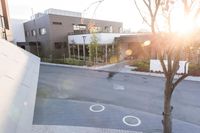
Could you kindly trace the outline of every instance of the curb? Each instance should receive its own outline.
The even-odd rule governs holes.
[[[77,68],[88,69],[93,69],[91,67],[83,66],[70,65],[60,64],[52,63],[42,62],[39,64],[46,65],[54,66],[67,67]]]
[[[111,67],[115,65],[117,64],[110,64],[102,66],[91,67],[83,66],[70,65],[64,64],[60,64],[52,63],[42,62],[39,64],[46,65],[57,66],[64,67],[79,68],[83,69],[96,70],[105,70],[103,69]]]
[[[151,73],[145,72],[130,71],[129,72],[125,71],[124,71],[121,72],[126,73],[141,75],[148,76],[160,77],[164,77],[164,74]],[[196,81],[200,82],[200,77],[190,76],[189,76],[185,79],[184,80],[192,81]],[[175,78],[176,79],[180,77],[179,75],[176,75]]]
[[[77,68],[91,70],[97,70],[108,71],[103,69],[110,67],[111,67],[117,64],[111,64],[103,66],[97,67],[92,67],[82,66],[68,65],[60,64],[50,63],[42,62],[39,64],[46,65],[55,66],[66,67]],[[127,71],[123,70],[119,72],[124,73],[134,74],[148,76],[160,77],[164,77],[164,74],[151,73],[147,72],[143,72],[131,71]],[[200,82],[200,77],[188,76],[185,80],[191,81],[195,81]],[[176,79],[180,76],[176,75],[175,78]]]

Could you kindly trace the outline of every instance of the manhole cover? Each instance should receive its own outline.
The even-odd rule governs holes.
[[[130,116],[127,116],[123,117],[122,122],[123,120],[123,123],[129,126],[139,126],[141,124],[141,120],[137,117],[129,115]]]
[[[104,111],[105,107],[103,105],[99,104],[93,104],[95,105],[91,105],[89,109],[91,110],[89,111],[96,112],[100,112]]]

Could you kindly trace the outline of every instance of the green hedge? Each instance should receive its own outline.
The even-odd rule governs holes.
[[[189,74],[193,76],[200,76],[200,64],[189,64]]]
[[[73,65],[83,66],[85,64],[83,60],[74,59],[70,58],[66,58],[64,61],[64,64],[68,64]]]
[[[139,61],[134,61],[132,65],[130,66],[134,66],[138,68],[135,69],[133,69],[137,71],[141,71],[148,72],[149,70],[150,64],[149,60],[137,60]]]
[[[84,61],[82,60],[74,59],[70,58],[60,59],[55,59],[45,58],[40,59],[44,62],[55,63],[59,64],[63,64],[76,65],[81,66],[85,65]]]

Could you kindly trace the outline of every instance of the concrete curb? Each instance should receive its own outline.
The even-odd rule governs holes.
[[[148,72],[144,72],[132,71],[127,72],[125,71],[121,71],[124,73],[128,73],[142,75],[150,76],[159,77],[164,77],[164,74],[152,73]],[[195,81],[199,81],[200,83],[200,77],[190,76],[189,76],[184,80]],[[180,77],[179,75],[176,75],[175,78],[176,79]]]
[[[91,67],[83,66],[69,65],[63,64],[49,63],[45,62],[41,62],[40,64],[45,65],[58,66],[63,67],[67,67],[78,68],[87,69],[91,69]]]
[[[104,69],[117,65],[115,64],[111,64],[103,66],[95,67],[80,66],[70,65],[59,64],[51,63],[41,62],[42,65],[49,65],[54,66],[67,67],[78,68],[92,70],[100,70],[105,71],[103,70],[108,71]],[[153,73],[147,72],[142,72],[127,70],[122,70],[119,72],[124,73],[134,74],[148,76],[160,77],[164,77],[164,74]],[[190,76],[189,76],[184,80],[192,81],[196,81],[200,82],[200,77]],[[178,75],[176,75],[175,78],[176,79],[180,76]]]
[[[115,65],[117,64],[112,64],[101,66],[96,66],[92,67],[82,66],[71,65],[63,64],[49,63],[45,62],[41,62],[42,65],[48,65],[55,66],[66,67],[79,68],[83,69],[96,70],[105,70],[103,69],[111,67]]]

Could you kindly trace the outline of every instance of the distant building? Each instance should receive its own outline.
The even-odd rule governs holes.
[[[44,12],[45,13],[40,13],[35,15],[32,20],[29,21],[24,23],[24,29],[25,33],[26,45],[30,45],[35,48],[34,49],[33,53],[38,54],[40,57],[51,58],[51,57],[58,58],[65,56],[68,57],[70,56],[68,43],[68,36],[84,34],[90,34],[92,30],[98,33],[118,33],[122,32],[123,25],[119,22],[115,22],[102,20],[97,20],[86,18],[81,18],[81,13],[76,12],[66,11],[54,9],[49,9]]]
[[[26,20],[16,19],[11,19],[11,25],[12,29],[11,27],[12,31],[13,39],[13,43],[17,44],[18,43],[25,42],[25,36],[23,24]]]
[[[10,20],[8,8],[7,0],[0,0],[0,38],[3,38],[9,41],[12,41],[12,34],[10,28]]]

